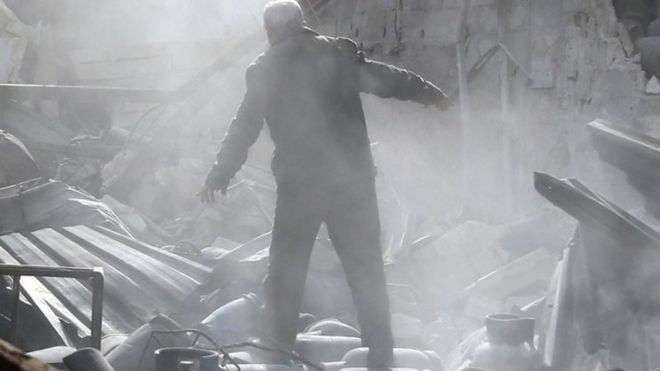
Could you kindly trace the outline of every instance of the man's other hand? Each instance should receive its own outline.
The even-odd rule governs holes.
[[[454,104],[451,99],[447,96],[445,95],[438,101],[436,105],[439,109],[443,111],[447,111],[449,109],[454,106]]]
[[[226,195],[231,176],[227,175],[227,172],[223,172],[218,166],[214,166],[208,174],[204,183],[204,184],[196,196],[200,197],[202,203],[210,203],[215,201],[215,192],[220,190],[223,196]]]
[[[202,203],[206,204],[207,203],[211,203],[215,201],[215,191],[206,185],[203,185],[199,192],[195,195],[199,197],[200,197]]]

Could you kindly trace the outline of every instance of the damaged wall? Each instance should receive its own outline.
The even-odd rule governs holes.
[[[468,125],[473,135],[463,143],[469,147],[468,180],[471,197],[477,195],[473,206],[477,215],[499,219],[527,213],[537,208],[540,201],[530,186],[530,173],[535,170],[545,170],[564,175],[578,175],[616,194],[623,181],[606,168],[593,167],[595,156],[582,124],[594,117],[606,117],[616,122],[636,122],[651,110],[657,99],[643,95],[645,80],[625,30],[617,20],[610,0],[563,1],[521,0],[472,0],[467,20],[466,70],[478,66],[469,83],[470,104],[474,121]],[[462,1],[384,1],[336,0],[323,12],[324,32],[356,39],[371,57],[401,65],[419,72],[455,96],[457,92],[456,41]],[[424,196],[433,195],[440,206],[435,211],[447,210],[461,185],[459,128],[457,112],[444,115],[401,103],[366,98],[372,136],[388,148],[376,152],[386,173],[397,173],[402,169],[413,169],[405,174],[407,179],[424,180]],[[500,51],[481,66],[479,62],[499,42],[507,48],[510,58]],[[413,200],[420,195],[418,188],[403,185],[399,189],[415,188],[416,195],[407,195]],[[623,199],[624,204],[635,205],[637,200]],[[401,153],[415,153],[412,159]],[[494,205],[493,198],[503,201]]]

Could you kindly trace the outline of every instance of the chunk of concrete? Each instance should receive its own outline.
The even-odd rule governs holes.
[[[648,82],[645,89],[645,93],[648,94],[655,95],[660,94],[660,84],[655,76],[653,76]]]

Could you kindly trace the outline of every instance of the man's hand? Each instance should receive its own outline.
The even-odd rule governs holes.
[[[439,109],[443,111],[447,111],[449,109],[454,106],[454,105],[450,98],[446,95],[444,95],[437,103],[436,105]]]
[[[196,196],[200,197],[202,203],[210,203],[215,201],[215,191],[220,190],[223,196],[226,195],[229,182],[231,178],[226,172],[222,172],[218,167],[214,166],[207,176],[204,184]]]
[[[215,201],[215,191],[206,185],[203,185],[199,192],[195,195],[199,197],[200,197],[202,203],[206,204],[207,203],[211,203]]]

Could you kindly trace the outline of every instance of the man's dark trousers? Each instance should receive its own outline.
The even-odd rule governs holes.
[[[266,298],[265,321],[267,335],[285,347],[292,349],[297,333],[297,324],[311,252],[321,223],[325,221],[329,235],[344,269],[357,311],[363,345],[369,347],[369,363],[371,367],[386,366],[391,363],[393,342],[390,324],[389,307],[380,241],[380,224],[373,176],[366,175],[347,180],[323,183],[316,180],[284,182],[279,182],[270,257],[269,272],[265,282],[265,294]]]

